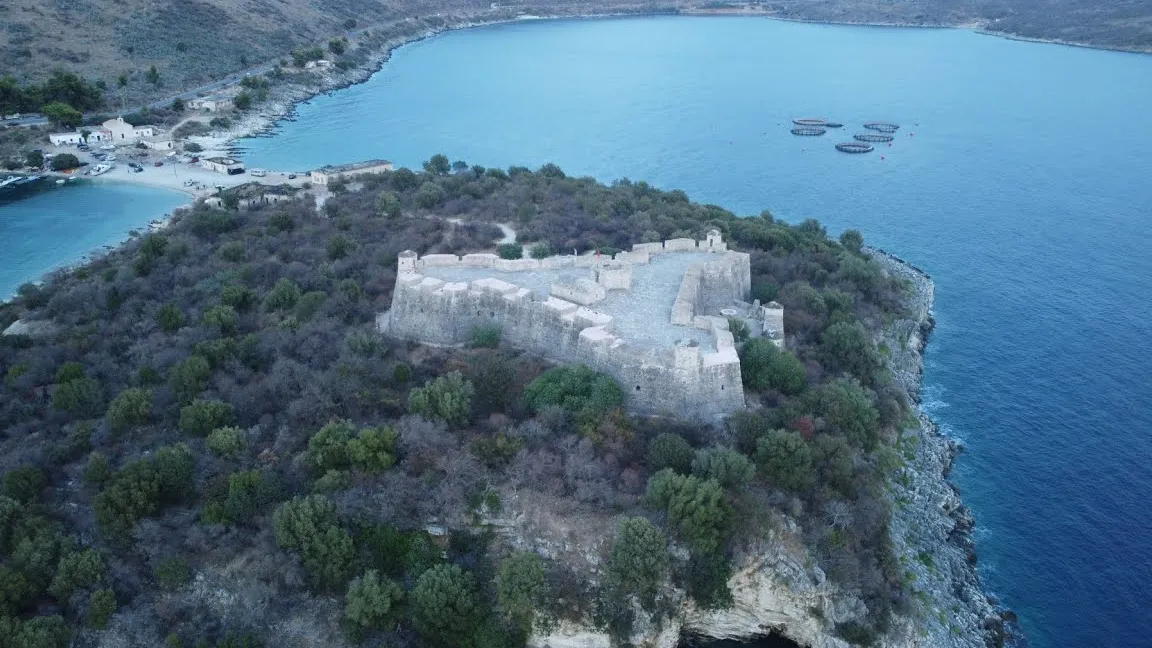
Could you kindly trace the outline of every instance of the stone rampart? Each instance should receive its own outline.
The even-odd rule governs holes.
[[[501,326],[503,340],[509,345],[562,363],[582,363],[614,377],[627,395],[629,409],[640,413],[669,415],[690,419],[715,419],[745,407],[739,361],[726,318],[705,316],[706,290],[722,292],[718,298],[729,302],[748,296],[749,261],[746,254],[729,253],[717,234],[708,241],[676,239],[617,254],[614,259],[594,256],[507,260],[481,254],[460,256],[437,254],[421,257],[409,251],[400,254],[392,308],[377,320],[381,331],[398,338],[443,346],[468,344],[476,327],[494,324]],[[704,351],[692,341],[655,349],[632,345],[615,334],[612,317],[589,306],[597,300],[580,299],[597,290],[602,300],[605,288],[617,289],[586,278],[552,284],[550,295],[541,295],[495,276],[467,282],[449,282],[422,274],[422,269],[460,265],[492,268],[496,273],[572,267],[612,267],[622,263],[649,263],[649,255],[682,251],[711,251],[723,254],[717,260],[688,268],[671,314],[671,324],[711,331],[716,351]],[[613,285],[623,280],[620,267],[605,275]]]

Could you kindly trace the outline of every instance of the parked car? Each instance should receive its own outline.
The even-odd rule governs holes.
[[[114,145],[110,144],[106,144],[99,147],[103,150],[110,151],[117,149]]]
[[[155,167],[162,167],[164,163],[161,161],[156,161],[154,164]]]
[[[296,179],[297,177],[297,175],[293,173],[292,173],[288,175],[288,179]]]
[[[264,169],[258,168],[256,169],[252,169],[250,172],[251,175],[257,177],[266,177],[266,172]]]

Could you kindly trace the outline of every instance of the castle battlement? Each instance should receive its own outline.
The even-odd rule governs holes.
[[[493,254],[400,254],[392,308],[378,319],[380,331],[396,337],[439,346],[465,345],[479,326],[499,325],[505,343],[559,362],[582,363],[613,376],[627,393],[629,407],[638,412],[711,419],[745,407],[738,359],[726,312],[750,313],[753,320],[763,320],[765,311],[746,303],[750,290],[749,255],[729,250],[715,229],[705,240],[674,239],[658,243],[643,243],[615,255],[556,256],[544,259],[505,260]],[[767,322],[753,330],[769,330]]]

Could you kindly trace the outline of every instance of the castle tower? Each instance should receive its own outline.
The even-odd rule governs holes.
[[[417,253],[411,250],[402,251],[398,256],[398,274],[407,274],[416,272],[416,262],[418,258]]]
[[[706,234],[706,244],[709,249],[715,249],[720,247],[723,243],[722,236],[719,230],[715,229],[711,229]]]

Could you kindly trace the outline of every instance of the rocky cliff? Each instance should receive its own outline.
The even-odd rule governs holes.
[[[888,648],[982,648],[1004,644],[1004,620],[980,585],[971,540],[972,516],[946,478],[959,447],[918,411],[918,425],[906,430],[900,446],[906,464],[891,484],[893,514],[890,532],[901,564],[905,570],[914,601],[912,613],[893,620],[890,631],[876,644]],[[684,597],[669,621],[637,625],[633,644],[673,648],[684,634],[744,641],[775,634],[810,648],[846,648],[851,645],[835,633],[835,625],[864,617],[868,612],[861,601],[829,581],[808,556],[797,523],[784,517],[759,547],[745,550],[729,583],[734,605],[722,610],[700,610]],[[879,340],[890,349],[890,365],[902,387],[918,402],[923,365],[923,351],[932,326],[933,283],[927,274],[895,257],[872,250],[887,272],[908,281],[909,318],[891,323]],[[529,645],[539,648],[606,648],[612,644],[607,634],[586,625],[563,624],[548,635],[533,637]]]

